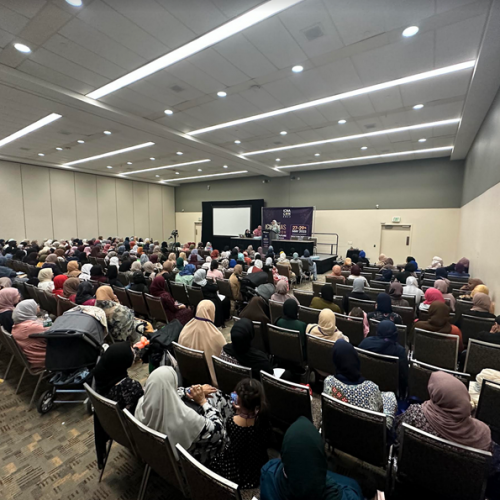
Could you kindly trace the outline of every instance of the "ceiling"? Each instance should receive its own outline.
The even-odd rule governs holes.
[[[195,135],[189,133],[200,129],[476,59],[485,64],[498,51],[483,51],[487,32],[497,28],[490,23],[492,2],[487,0],[304,0],[234,35],[149,76],[94,101],[85,95],[192,41],[264,2],[256,0],[83,0],[83,6],[73,7],[64,0],[0,0],[0,140],[52,113],[62,114],[62,118],[0,148],[1,159],[156,182],[195,182],[205,175],[221,174],[282,176],[291,172],[286,166],[300,165],[294,171],[347,166],[422,157],[450,156],[452,149],[417,153],[422,150],[455,146],[458,131],[471,143],[482,120],[466,123],[465,102],[473,90],[477,99],[492,100],[495,88],[477,96],[483,76],[473,68],[249,122]],[[279,151],[245,156],[251,152],[456,118],[463,122]],[[152,141],[152,146],[68,167],[63,164]],[[411,38],[401,36],[407,26],[419,26],[419,32]],[[16,42],[29,46],[32,52],[25,55],[14,48]],[[298,74],[290,70],[297,64],[305,69]],[[210,159],[206,162],[176,167],[175,165]],[[497,37],[489,37],[489,44],[500,43]],[[227,97],[217,97],[219,90],[227,93]],[[423,109],[412,109],[421,102]]]

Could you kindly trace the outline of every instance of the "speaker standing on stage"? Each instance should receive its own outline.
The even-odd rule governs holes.
[[[271,222],[271,226],[269,235],[271,240],[277,240],[280,233],[280,227],[276,220],[274,220]]]

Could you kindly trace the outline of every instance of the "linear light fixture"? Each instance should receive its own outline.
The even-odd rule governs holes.
[[[415,82],[440,76],[474,67],[476,60],[471,60],[465,62],[414,75],[370,86],[319,99],[288,107],[239,119],[200,129],[189,132],[188,135],[197,135],[220,129],[242,124],[283,114],[329,103],[340,100],[365,94],[397,86]]]
[[[64,164],[63,166],[70,166],[78,164],[92,161],[107,157],[108,157],[124,153],[150,146],[155,145],[154,141],[145,143],[126,148],[109,152],[103,154],[81,159]]]
[[[167,183],[165,182],[177,182],[187,180],[216,177],[232,175],[241,174],[247,173],[249,171],[238,171],[234,172],[229,172],[214,174],[203,175],[199,176],[190,177],[178,178],[169,180],[165,180],[161,182]]]
[[[362,134],[358,134],[311,142],[263,150],[247,152],[242,156],[249,156],[292,149],[315,146],[330,143],[346,141],[362,138],[371,137],[387,134],[396,133],[418,129],[448,125],[460,122],[461,118],[453,118],[434,122],[430,122],[414,125],[396,128],[380,130]]]
[[[163,169],[176,168],[184,166],[202,163],[210,162],[212,160],[208,159],[203,159],[201,160],[193,161],[189,162],[169,165],[151,168],[140,170],[129,172],[124,172],[119,175],[127,175],[146,172],[154,171]]]
[[[434,152],[444,151],[453,149],[453,146],[448,146],[444,147],[432,148],[424,149],[407,151],[374,155],[370,155],[358,157],[323,161],[290,165],[275,167],[277,169],[295,168],[299,167],[320,165],[338,163],[356,161],[371,159],[390,157],[404,155],[418,154]]]
[[[0,147],[1,147],[11,142],[32,132],[44,126],[49,124],[58,119],[63,115],[53,113],[49,115],[16,132],[13,134],[5,138],[0,140]]]
[[[304,0],[270,0],[243,14],[215,29],[157,59],[128,74],[101,87],[88,94],[87,97],[98,99],[130,84],[168,67],[175,63],[199,52],[284,10],[303,1]]]

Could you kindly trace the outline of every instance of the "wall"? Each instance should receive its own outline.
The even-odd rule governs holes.
[[[165,241],[175,226],[175,193],[173,187],[137,182],[121,179],[21,164],[10,162],[0,161],[0,198],[1,202],[0,221],[0,237],[20,240],[25,238],[43,240],[48,238],[57,239],[76,237],[85,238],[114,236],[137,235]]]

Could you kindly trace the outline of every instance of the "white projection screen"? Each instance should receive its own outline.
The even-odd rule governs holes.
[[[244,234],[246,229],[250,229],[251,219],[251,206],[245,207],[237,206],[239,207],[213,207],[213,236],[239,236],[240,234]]]

